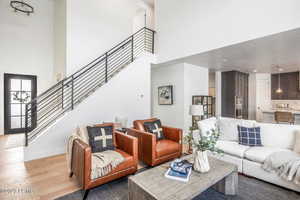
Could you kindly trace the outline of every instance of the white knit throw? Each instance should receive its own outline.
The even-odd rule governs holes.
[[[293,182],[298,185],[300,185],[300,155],[294,152],[286,151],[279,151],[281,152],[277,152],[273,153],[267,157],[262,166],[262,168],[266,171],[270,172],[272,171],[278,174],[283,179],[288,181]]]

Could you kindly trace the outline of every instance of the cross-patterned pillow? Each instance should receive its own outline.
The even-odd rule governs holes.
[[[111,126],[105,126],[101,127],[87,127],[89,138],[89,144],[91,147],[92,153],[96,152],[100,152],[108,150],[112,150],[114,149],[113,140],[113,127]]]
[[[144,127],[147,132],[152,133],[156,135],[156,139],[159,140],[166,138],[164,136],[164,135],[160,120],[156,120],[152,122],[144,122]]]
[[[262,146],[260,131],[260,127],[246,128],[248,127],[238,126],[239,140],[239,144],[249,146]]]

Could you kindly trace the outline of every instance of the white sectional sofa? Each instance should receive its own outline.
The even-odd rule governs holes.
[[[281,151],[293,151],[295,140],[295,132],[300,130],[300,126],[294,125],[278,124],[260,123],[250,120],[244,120],[229,118],[212,118],[200,121],[198,124],[201,134],[207,134],[205,133],[217,125],[220,131],[220,138],[217,144],[218,148],[224,151],[224,156],[217,155],[213,155],[220,159],[237,165],[239,172],[277,185],[300,192],[300,185],[297,185],[291,182],[286,181],[281,178],[275,173],[265,171],[261,166],[266,158],[268,156],[274,152]],[[238,134],[237,125],[248,127],[260,126],[261,130],[262,147],[251,147],[238,144]]]

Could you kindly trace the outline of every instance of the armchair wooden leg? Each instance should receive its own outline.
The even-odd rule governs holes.
[[[87,200],[86,199],[90,190],[89,188],[87,191],[86,189],[84,195],[83,200]]]
[[[69,177],[71,178],[73,176],[73,172],[70,172]]]

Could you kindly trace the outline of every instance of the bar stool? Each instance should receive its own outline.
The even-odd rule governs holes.
[[[295,121],[294,114],[290,112],[277,111],[273,114],[275,115],[275,121],[278,123],[282,123],[280,122],[294,124]]]

